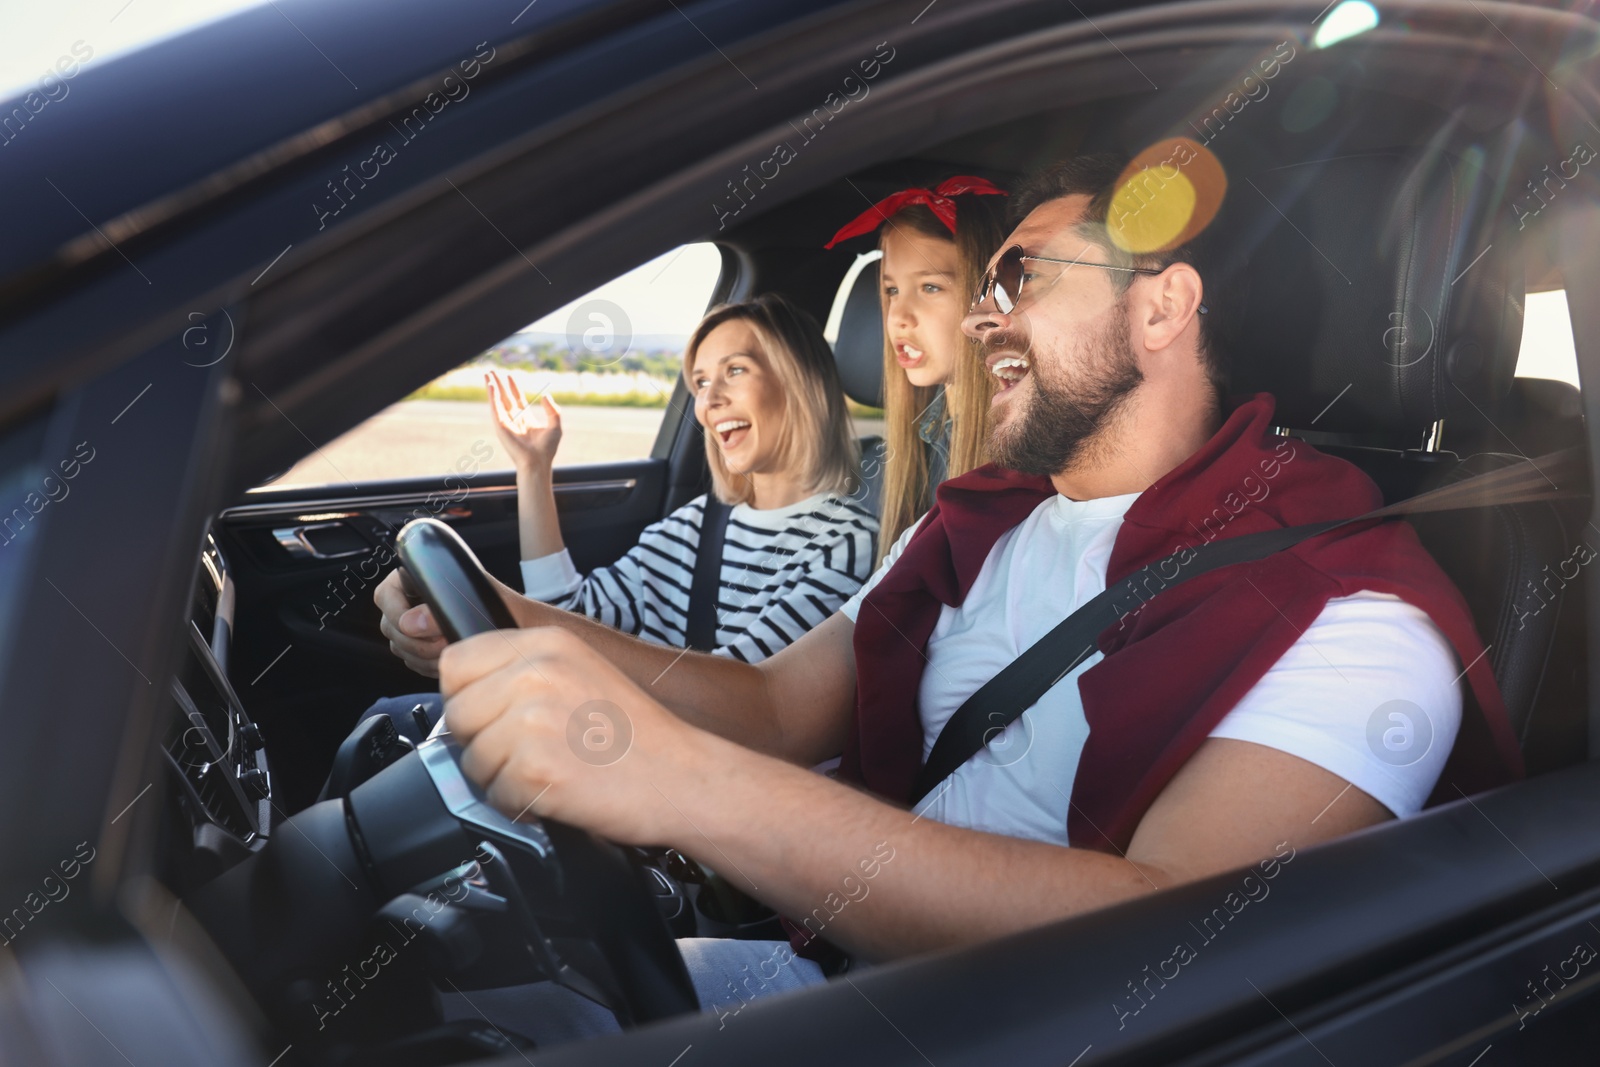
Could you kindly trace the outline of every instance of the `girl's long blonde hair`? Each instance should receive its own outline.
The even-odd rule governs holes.
[[[926,447],[917,433],[920,418],[937,396],[938,387],[914,387],[897,363],[887,327],[887,298],[880,284],[880,306],[884,316],[883,388],[886,452],[879,540],[879,563],[901,534],[918,520],[934,501]],[[880,231],[879,245],[891,226],[903,226],[924,235],[955,243],[958,254],[957,298],[966,303],[975,292],[988,261],[1006,235],[1002,198],[987,196],[961,196],[959,202],[955,235],[925,205],[911,205],[894,214]],[[980,345],[964,335],[959,336],[955,369],[945,389],[945,413],[952,423],[946,478],[953,478],[987,462],[988,409],[995,385],[983,362]]]

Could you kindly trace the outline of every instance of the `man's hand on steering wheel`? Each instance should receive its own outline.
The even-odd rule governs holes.
[[[701,751],[716,740],[671,714],[578,637],[555,627],[486,632],[448,646],[438,662],[446,725],[461,746],[461,770],[483,787],[492,805],[512,818],[532,814],[568,822],[620,843],[639,845],[671,844],[683,839],[684,821],[671,799],[697,789],[694,778],[716,763]]]

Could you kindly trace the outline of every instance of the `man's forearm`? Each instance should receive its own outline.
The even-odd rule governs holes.
[[[814,933],[869,960],[881,960],[997,937],[1164,888],[1174,879],[1151,865],[1136,866],[1121,857],[956,828],[900,810],[821,776],[753,754],[723,748],[713,738],[700,769],[674,788],[660,787],[686,815],[683,840],[670,842]]]
[[[658,645],[621,632],[588,617],[533,600],[496,581],[510,611],[520,627],[556,626],[576,633],[652,697],[687,722],[743,746],[784,759],[782,732],[777,728],[764,673],[757,667],[737,660]]]

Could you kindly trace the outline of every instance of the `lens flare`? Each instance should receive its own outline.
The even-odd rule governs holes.
[[[1112,235],[1119,247],[1132,252],[1153,252],[1172,245],[1194,216],[1197,196],[1194,186],[1181,172],[1156,184],[1151,171],[1145,170],[1120,185],[1111,205],[1111,217],[1119,221]]]
[[[1379,25],[1380,17],[1376,8],[1367,0],[1344,0],[1325,15],[1311,42],[1314,49],[1325,49],[1339,42],[1369,31]]]
[[[1287,132],[1298,133],[1312,129],[1332,115],[1337,108],[1339,100],[1338,90],[1333,82],[1323,76],[1313,76],[1300,84],[1291,92],[1280,113],[1280,124]]]
[[[1107,216],[1107,230],[1111,241],[1124,251],[1135,254],[1155,253],[1179,246],[1195,237],[1212,221],[1220,207],[1227,188],[1226,174],[1215,154],[1186,136],[1159,141],[1138,154],[1127,166],[1118,180]]]

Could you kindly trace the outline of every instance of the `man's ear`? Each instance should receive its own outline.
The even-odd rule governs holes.
[[[1146,296],[1138,303],[1140,318],[1135,322],[1141,330],[1144,350],[1154,352],[1166,349],[1186,331],[1199,314],[1203,296],[1203,285],[1200,275],[1190,264],[1179,262],[1169,266],[1161,274],[1150,279],[1146,287]]]

